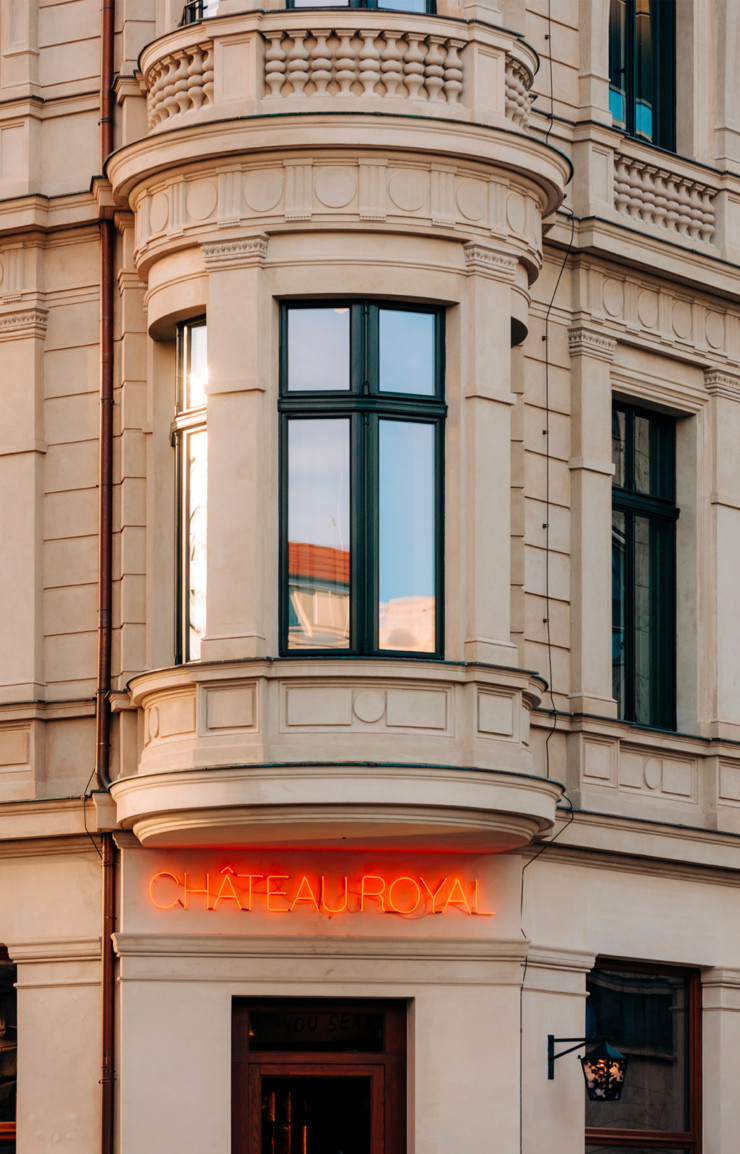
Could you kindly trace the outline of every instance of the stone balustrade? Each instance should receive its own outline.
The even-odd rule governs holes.
[[[616,155],[614,159],[614,204],[617,211],[631,218],[690,240],[708,244],[712,243],[716,225],[715,200],[717,190],[696,180],[681,176],[661,167],[623,155]]]
[[[495,123],[526,132],[532,100],[531,87],[537,64],[535,53],[514,34],[474,22],[422,14],[326,9],[307,12],[296,9],[278,12],[250,11],[179,29],[149,46],[142,55],[143,81],[148,96],[149,132],[167,130],[199,121],[273,113],[278,100],[306,111],[332,112],[336,100],[344,111],[369,111],[369,101],[396,112],[407,110],[417,115],[424,105],[444,116],[481,123]]]
[[[167,55],[156,61],[147,74],[146,78],[148,93],[148,120],[150,129],[172,118],[201,108],[212,103],[214,87],[213,46],[212,42],[203,42]]]
[[[463,65],[458,52],[466,46],[463,40],[417,32],[401,32],[397,30],[360,29],[356,31],[338,28],[326,30],[295,29],[270,31],[262,34],[267,43],[264,61],[265,86],[270,97],[288,96],[331,95],[342,97],[353,95],[400,97],[458,104],[463,84]]]

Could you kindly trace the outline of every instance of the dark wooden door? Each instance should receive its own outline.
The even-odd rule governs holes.
[[[233,1091],[232,1154],[406,1154],[405,1067],[406,1006],[402,1003],[273,1000],[255,1002],[235,1001],[233,1020]]]

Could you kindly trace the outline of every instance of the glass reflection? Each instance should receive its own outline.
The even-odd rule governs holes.
[[[350,635],[350,529],[349,510],[350,488],[350,421],[346,418],[331,419],[295,419],[288,422],[288,569],[289,598],[288,648],[348,648]]]
[[[379,387],[382,392],[391,392],[430,396],[434,394],[435,384],[434,361],[435,346],[434,337],[435,318],[433,314],[400,310],[379,309]]]
[[[206,615],[206,555],[207,533],[207,431],[202,429],[186,435],[187,487],[187,508],[186,513],[187,535],[187,559],[188,579],[187,583],[188,621],[188,660],[200,659],[201,641],[205,633]]]
[[[648,518],[636,516],[634,520],[634,539],[633,543],[634,559],[634,697],[635,722],[646,724],[650,723],[651,660],[652,640],[651,585],[651,524]]]
[[[198,408],[206,404],[206,387],[208,380],[207,349],[207,329],[205,324],[188,327],[187,338],[188,343],[185,380],[185,394],[184,401],[186,409]]]
[[[6,962],[0,962],[0,1123],[14,1123],[16,1118],[17,1039],[16,1006],[16,992],[14,985],[16,978],[16,968]],[[14,1143],[8,1143],[8,1149],[15,1149]]]
[[[649,140],[653,139],[654,81],[655,77],[655,59],[652,42],[652,17],[650,0],[636,0],[635,9],[636,98],[635,105],[635,134]]]
[[[613,694],[618,704],[618,715],[623,718],[626,707],[625,664],[625,582],[626,578],[625,567],[626,521],[624,512],[614,510],[613,514],[612,539],[612,668]]]
[[[626,128],[626,7],[625,0],[611,0],[609,20],[610,89],[609,94],[609,105],[615,127]]]
[[[652,972],[622,971],[599,966],[588,975],[587,1026],[594,1035],[606,1035],[630,1061],[620,1102],[586,1102],[586,1125],[594,1127],[681,1133],[689,1126],[689,1097],[687,1091],[689,1064],[689,980],[682,976]]]
[[[635,413],[634,420],[633,442],[634,446],[634,486],[637,491],[644,493],[651,493],[651,471],[650,430],[653,422],[648,418]]]
[[[613,484],[620,487],[626,487],[626,466],[625,445],[626,431],[625,427],[626,417],[625,413],[615,409],[612,415],[612,462],[615,468],[613,479]]]
[[[434,425],[381,419],[379,429],[379,648],[386,650],[433,652],[436,648],[435,625],[435,579],[434,556],[435,515],[434,480]]]
[[[328,307],[324,308],[294,308],[288,310],[288,391],[307,391],[349,390],[350,385],[350,307]]]

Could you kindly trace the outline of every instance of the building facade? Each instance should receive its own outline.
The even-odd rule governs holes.
[[[733,1074],[740,1048],[740,167],[739,9],[733,0],[416,0],[387,7],[154,0],[0,0],[0,1154],[489,1154],[732,1154],[740,1124]],[[578,1059],[586,1039],[605,1039],[629,1059],[621,1101],[588,1100]]]

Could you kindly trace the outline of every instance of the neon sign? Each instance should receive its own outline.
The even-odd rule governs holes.
[[[187,872],[160,871],[150,878],[148,890],[150,902],[159,910],[194,909],[213,911],[229,908],[249,913],[257,910],[271,914],[291,913],[297,910],[310,910],[324,915],[378,913],[389,913],[407,916],[446,915],[456,911],[466,916],[495,916],[495,911],[482,908],[479,877],[466,879],[456,875],[431,878],[419,874],[396,876],[373,874],[344,875],[340,876],[278,873],[268,874],[238,872],[229,864],[218,871],[194,875]]]

